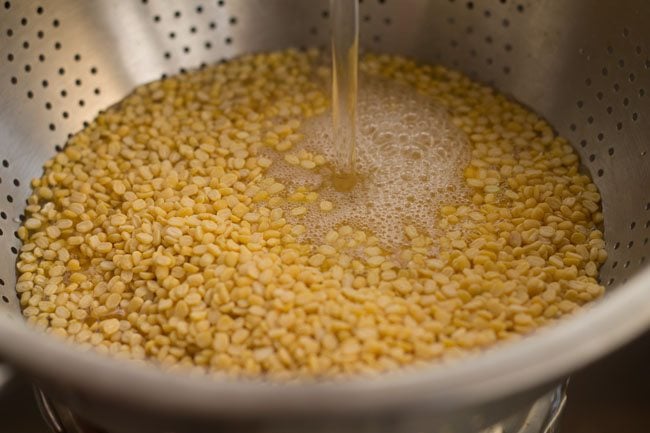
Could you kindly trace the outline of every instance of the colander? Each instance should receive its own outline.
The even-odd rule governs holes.
[[[315,0],[140,0],[7,0],[0,0],[0,212],[0,351],[6,360],[31,375],[47,393],[93,423],[113,432],[194,432],[235,430],[244,432],[333,431],[475,432],[531,404],[570,372],[627,341],[650,325],[650,268],[645,261],[650,251],[650,102],[650,2],[642,0],[491,0],[361,0],[361,39],[365,50],[395,53],[456,68],[513,96],[543,115],[573,143],[602,193],[608,258],[600,273],[609,294],[587,311],[521,341],[448,365],[370,379],[351,379],[347,382],[275,385],[253,381],[241,382],[172,375],[76,350],[25,328],[14,289],[15,261],[19,246],[16,234],[32,178],[40,175],[42,164],[101,110],[120,100],[138,84],[245,53],[289,47],[328,46],[329,28],[327,1]]]

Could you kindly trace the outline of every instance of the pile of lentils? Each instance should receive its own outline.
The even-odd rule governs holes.
[[[365,73],[410,85],[444,107],[471,144],[472,157],[463,174],[469,193],[442,207],[434,219],[441,235],[432,237],[411,225],[400,226],[409,242],[395,251],[372,235],[347,224],[329,232],[321,242],[305,242],[300,217],[308,206],[327,213],[334,204],[319,200],[317,191],[302,191],[303,204],[286,198],[297,193],[264,173],[273,162],[262,150],[286,152],[302,139],[300,124],[329,110],[327,93],[314,77],[320,53],[289,50],[248,56],[143,85],[71,138],[63,150],[45,164],[44,175],[34,182],[19,235],[23,242],[17,265],[20,302],[28,324],[88,349],[169,369],[188,368],[212,373],[285,379],[374,373],[468,354],[502,341],[515,339],[571,313],[604,293],[597,279],[599,267],[605,260],[599,192],[588,176],[579,171],[579,158],[566,140],[557,136],[547,122],[523,106],[457,72],[439,66],[419,65],[402,57],[369,55],[360,64]]]

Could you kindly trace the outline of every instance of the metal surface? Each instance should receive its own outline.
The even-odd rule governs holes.
[[[66,407],[49,398],[39,389],[34,386],[34,399],[39,410],[44,420],[52,433],[101,433],[95,429],[86,425]]]
[[[545,392],[551,382],[627,341],[650,324],[650,269],[645,262],[650,249],[650,166],[647,153],[650,147],[650,26],[650,3],[642,0],[613,1],[509,0],[486,2],[451,0],[364,0],[361,6],[362,45],[367,49],[398,53],[457,68],[508,93],[547,117],[558,131],[573,142],[603,195],[608,259],[600,274],[610,293],[581,315],[515,343],[448,366],[433,366],[423,371],[384,375],[380,380],[280,386],[253,382],[216,381],[170,375],[76,350],[25,329],[14,290],[17,241],[15,234],[32,178],[41,174],[41,166],[69,136],[106,107],[122,98],[136,85],[169,74],[247,52],[294,46],[326,45],[328,30],[326,0],[96,1],[0,1],[0,252],[5,255],[0,267],[0,352],[10,361],[39,378],[44,389],[95,423],[138,433],[163,429],[198,432],[214,430],[214,426],[256,432],[304,430],[321,431],[477,431],[531,403]]]
[[[56,410],[40,389],[34,387],[34,396],[36,404],[43,418],[52,433],[61,433],[72,432],[73,430],[65,428],[61,419]]]
[[[544,395],[528,408],[478,433],[554,433],[558,431],[559,421],[566,404],[566,385],[562,384],[550,392]],[[66,407],[49,398],[39,388],[34,388],[35,399],[38,408],[52,433],[108,433],[104,431],[100,432],[82,421]]]

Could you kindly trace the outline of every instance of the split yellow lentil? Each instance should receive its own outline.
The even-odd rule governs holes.
[[[328,109],[328,100],[321,84],[313,79],[319,53],[290,50],[244,57],[141,86],[70,139],[64,150],[46,163],[43,177],[34,180],[20,236],[23,242],[17,266],[19,273],[17,287],[24,315],[31,325],[84,347],[119,357],[155,363],[166,368],[185,367],[240,376],[263,375],[275,378],[370,373],[457,356],[526,334],[576,310],[604,293],[596,278],[606,256],[601,230],[600,195],[588,176],[579,172],[579,159],[567,141],[555,134],[548,123],[516,102],[454,71],[392,56],[369,56],[362,61],[363,72],[408,84],[444,107],[471,144],[472,157],[463,174],[470,194],[440,208],[434,220],[440,236],[432,237],[412,224],[394,228],[403,231],[409,244],[394,252],[371,234],[345,224],[330,232],[319,242],[306,242],[301,217],[309,208],[330,213],[337,206],[305,188],[292,189],[265,174],[273,162],[265,153],[269,148],[298,169],[313,170],[327,163],[321,155],[292,150],[302,141],[301,124]]]

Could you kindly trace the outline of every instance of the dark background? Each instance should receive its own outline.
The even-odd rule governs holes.
[[[650,433],[650,331],[627,346],[573,375],[568,390],[568,401],[561,424],[561,433]],[[0,390],[0,433],[50,433],[42,421],[35,405],[30,384],[25,378],[16,378],[4,390]]]
[[[561,424],[561,433],[650,433],[650,331],[643,336],[620,350],[593,364],[573,376],[568,389],[568,399],[564,417]]]

